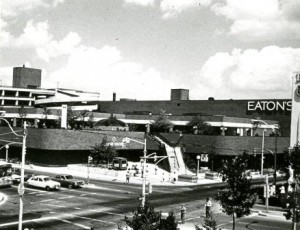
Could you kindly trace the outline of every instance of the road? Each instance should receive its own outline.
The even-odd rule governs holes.
[[[90,183],[96,185],[77,189],[71,189],[63,188],[59,191],[47,191],[40,189],[26,187],[24,198],[24,208],[23,227],[38,229],[73,229],[100,229],[117,229],[117,225],[123,225],[122,219],[126,215],[131,216],[133,210],[137,207],[140,202],[138,198],[141,192],[141,185],[125,184],[108,182],[90,181]],[[216,190],[211,188],[201,189],[193,187],[153,187],[154,192],[149,196],[152,204],[157,211],[168,212],[172,210],[176,214],[176,218],[179,219],[180,205],[184,204],[187,209],[186,221],[197,224],[203,221],[205,198],[214,194]],[[0,229],[17,229],[18,222],[19,196],[17,192],[17,186],[14,186],[0,191],[8,196],[6,203],[0,207]],[[237,220],[236,229],[264,229],[268,230],[275,229],[291,229],[291,222],[284,219],[284,217],[260,216],[256,213],[248,217]],[[213,212],[219,226],[230,230],[232,225],[231,219],[222,213],[219,206],[214,203]]]

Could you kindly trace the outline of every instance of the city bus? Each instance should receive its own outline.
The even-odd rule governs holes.
[[[12,164],[7,163],[5,162],[1,162],[0,160],[0,188],[7,187],[11,186],[12,184]]]

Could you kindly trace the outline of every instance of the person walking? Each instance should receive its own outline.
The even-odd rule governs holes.
[[[185,222],[186,209],[184,205],[185,204],[182,204],[181,211],[181,223],[184,224]]]
[[[208,198],[206,199],[205,208],[206,218],[209,218],[211,216],[211,212],[212,204],[210,200],[210,198]]]
[[[127,171],[126,176],[126,181],[128,184],[130,179],[130,175],[129,171]]]

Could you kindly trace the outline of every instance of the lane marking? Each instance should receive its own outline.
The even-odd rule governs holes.
[[[88,226],[82,224],[74,223],[70,221],[58,218],[52,218],[60,221],[61,221],[65,223],[71,224],[82,228],[85,229],[92,229],[90,228],[92,227]]]
[[[95,221],[109,224],[115,224],[113,225],[117,224],[114,222],[106,221],[92,218],[80,216],[72,214],[66,214],[68,215],[83,219]]]
[[[44,204],[44,205],[56,207],[66,208],[67,207],[62,205],[48,204]]]
[[[120,216],[124,217],[126,215],[122,214],[116,213],[105,211],[103,211],[92,209],[89,210],[100,213],[108,214],[113,215]]]
[[[49,212],[52,213],[56,214],[56,216],[44,217],[33,219],[27,220],[23,220],[22,224],[23,223],[27,223],[34,222],[38,223],[47,221],[57,219],[62,220],[62,218],[69,218],[67,217],[69,216],[64,213],[59,213],[51,211]],[[84,215],[89,214],[93,212],[101,212],[101,210],[109,209],[106,207],[102,207],[104,208],[101,208],[94,210],[91,212],[91,210],[83,210],[78,213],[79,214],[81,215],[86,214]],[[13,221],[15,222],[3,223],[5,224],[0,224],[0,228],[3,227],[15,225],[18,225],[19,222],[17,221]],[[67,207],[65,206],[61,206],[48,204],[44,204],[46,205],[60,207]],[[90,228],[91,227],[87,228],[90,229]]]
[[[60,200],[73,198],[76,196],[65,196],[67,197],[63,197],[57,198]]]
[[[55,199],[46,199],[48,200],[44,200],[40,201],[40,203],[45,202],[53,201]]]

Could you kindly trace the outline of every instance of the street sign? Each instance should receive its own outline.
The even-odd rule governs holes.
[[[24,194],[25,190],[24,184],[20,183],[18,186],[18,192],[21,197],[23,194]]]

